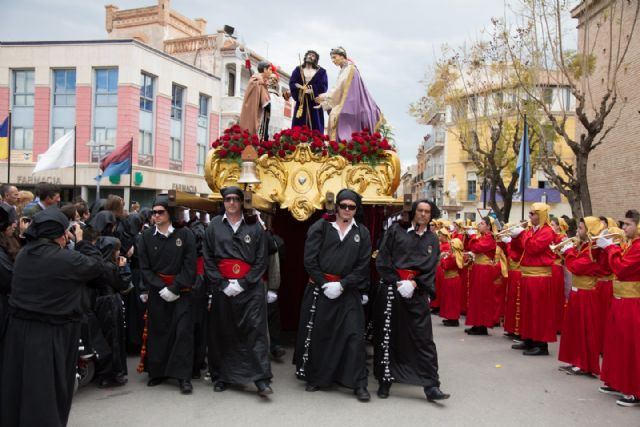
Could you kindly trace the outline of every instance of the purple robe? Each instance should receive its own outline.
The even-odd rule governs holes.
[[[319,95],[325,93],[328,88],[328,80],[326,70],[320,67],[312,78],[308,83],[313,88],[313,97],[307,94],[304,98],[304,102],[302,116],[299,118],[295,117],[299,107],[300,95],[299,90],[296,86],[296,83],[302,85],[303,83],[299,65],[292,73],[289,84],[292,97],[295,101],[295,107],[293,111],[292,127],[299,126],[309,125],[307,117],[307,111],[310,117],[310,127],[324,133],[324,111],[320,108],[312,108],[318,105],[313,99]]]
[[[355,65],[352,65],[352,76],[347,80],[346,95],[343,102],[339,105],[331,112],[330,121],[331,125],[331,116],[337,114],[335,128],[336,132],[335,137],[331,134],[330,137],[335,140],[350,140],[353,133],[362,131],[367,128],[372,133],[378,130],[383,121],[383,116],[380,109],[375,102],[361,79],[359,71]]]

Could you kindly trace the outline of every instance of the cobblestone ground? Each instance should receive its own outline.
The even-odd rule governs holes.
[[[179,395],[177,384],[165,384],[152,388],[146,386],[146,376],[135,373],[137,358],[129,358],[129,383],[121,388],[102,390],[90,385],[80,390],[74,399],[69,426],[156,426],[199,425],[316,426],[340,425],[349,426],[418,426],[422,425],[469,426],[640,426],[640,408],[622,408],[615,405],[615,398],[598,392],[601,382],[596,378],[568,376],[558,370],[557,343],[550,346],[551,357],[526,357],[510,348],[511,343],[497,328],[487,337],[470,337],[463,333],[463,328],[445,328],[440,323],[440,319],[434,316],[434,332],[439,354],[442,389],[453,397],[441,405],[426,402],[421,387],[394,385],[387,401],[374,396],[377,385],[371,376],[369,381],[372,400],[368,403],[359,403],[349,390],[338,388],[312,393],[304,392],[304,384],[294,378],[294,367],[290,364],[291,346],[287,350],[286,363],[273,363],[275,393],[269,398],[258,397],[253,385],[218,393],[213,393],[211,384],[202,380],[194,381],[194,394],[190,396]]]

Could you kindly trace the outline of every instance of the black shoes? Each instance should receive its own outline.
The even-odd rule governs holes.
[[[220,381],[216,381],[214,385],[214,391],[217,392],[222,392],[226,390],[228,386],[228,384],[224,382]]]
[[[271,356],[275,359],[280,359],[286,355],[286,351],[283,347],[279,345],[275,345],[271,350]]]
[[[441,391],[439,387],[435,386],[433,387],[425,387],[424,390],[427,400],[431,402],[441,400],[445,400],[450,398],[450,394],[447,394]]]
[[[127,378],[123,376],[118,376],[114,377],[105,377],[100,380],[98,386],[100,388],[110,388],[124,386],[127,382]]]
[[[458,327],[459,325],[459,320],[457,319],[446,319],[442,321],[442,322],[444,326],[453,327]]]
[[[483,326],[473,326],[473,327],[465,329],[465,333],[469,335],[488,335],[487,327]]]
[[[164,377],[158,377],[149,379],[147,385],[149,387],[153,387],[159,385],[164,382],[166,378]]]
[[[542,356],[549,355],[548,347],[546,343],[534,343],[533,347],[524,351],[523,350],[523,355],[528,356]]]
[[[320,388],[320,387],[316,385],[310,384],[312,383],[307,383],[305,389],[305,391],[310,392],[315,392],[321,389]]]
[[[181,394],[192,394],[193,390],[193,387],[190,380],[184,380],[180,379],[179,381],[178,379],[180,391]]]
[[[380,398],[385,399],[389,397],[389,393],[391,385],[391,383],[389,382],[384,382],[384,381],[379,383],[379,387],[377,391],[377,396]]]
[[[354,389],[354,395],[355,393],[357,399],[361,402],[368,402],[370,399],[370,395],[366,387],[361,387]]]
[[[532,347],[526,342],[520,342],[522,343],[513,344],[511,347],[512,349],[517,350],[528,350]]]
[[[257,392],[259,396],[265,397],[274,393],[272,389],[267,381],[262,380],[260,381],[256,381],[255,384],[257,388]]]

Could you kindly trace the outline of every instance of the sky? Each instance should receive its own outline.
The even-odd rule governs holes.
[[[364,82],[394,130],[395,140],[403,169],[415,161],[417,149],[428,129],[408,114],[409,105],[424,94],[424,85],[420,83],[438,57],[442,45],[458,46],[478,39],[493,17],[504,17],[506,0],[326,0],[313,3],[299,0],[226,0],[171,0],[171,7],[189,18],[201,17],[207,20],[207,33],[213,33],[227,24],[235,27],[237,36],[250,48],[286,70],[293,70],[298,63],[298,56],[311,49],[320,53],[320,65],[328,70],[330,86],[337,76],[337,68],[330,62],[329,50],[341,45],[358,67]],[[112,3],[122,10],[158,4],[153,0],[0,0],[0,41],[107,39],[104,5]]]

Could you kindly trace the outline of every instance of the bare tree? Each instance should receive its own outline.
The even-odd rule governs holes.
[[[567,26],[571,3],[566,0],[522,0],[520,9],[521,25],[509,26],[499,21],[495,23],[508,50],[511,62],[521,66],[514,68],[517,78],[530,99],[542,111],[542,116],[534,129],[542,139],[545,127],[550,129],[570,148],[576,158],[569,159],[562,158],[556,146],[543,144],[543,154],[547,160],[540,165],[553,184],[569,199],[575,218],[593,214],[588,182],[588,162],[590,153],[605,142],[607,136],[617,123],[626,100],[618,95],[617,82],[626,65],[626,58],[640,12],[640,2],[636,0],[583,0],[573,12],[580,15],[583,28],[578,50],[567,49],[567,34],[573,29]],[[550,108],[543,91],[534,90],[540,86],[567,85],[575,102],[575,109],[567,102],[562,115]],[[567,122],[574,113],[579,124],[574,137],[567,130]],[[594,50],[603,41],[607,46],[605,56]],[[630,27],[621,25],[629,13],[632,18]],[[596,68],[605,72],[595,75]]]
[[[508,220],[517,188],[519,177],[516,166],[523,130],[523,115],[528,112],[532,116],[537,113],[523,99],[524,91],[514,72],[513,66],[506,61],[509,55],[499,34],[491,33],[488,41],[480,41],[471,45],[458,48],[443,47],[442,56],[436,63],[432,75],[425,81],[426,95],[410,106],[410,113],[423,122],[438,111],[448,110],[450,119],[449,132],[459,140],[462,150],[488,185],[483,190],[488,196],[487,202],[502,222]],[[535,139],[530,143],[534,150],[537,145]],[[498,194],[503,202],[498,203]]]

